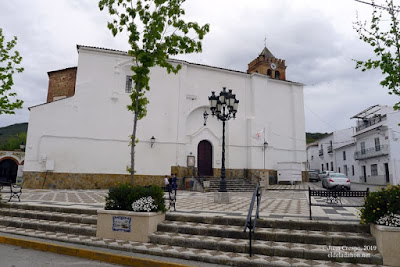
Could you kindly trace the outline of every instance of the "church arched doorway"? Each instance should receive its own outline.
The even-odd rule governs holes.
[[[206,140],[203,140],[199,142],[198,147],[197,153],[198,153],[197,157],[198,163],[197,161],[198,171],[198,176],[211,176],[213,175],[212,162],[212,154],[213,156],[212,150],[212,146],[210,142]]]
[[[14,183],[16,182],[17,173],[18,169],[18,165],[14,160],[10,159],[5,159],[1,161],[0,162],[0,182],[5,182],[10,181]]]

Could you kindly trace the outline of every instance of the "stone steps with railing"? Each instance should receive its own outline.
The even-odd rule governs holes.
[[[330,265],[329,261],[337,261],[361,264],[382,264],[382,258],[377,250],[368,250],[364,248],[372,248],[376,245],[375,240],[370,234],[368,226],[351,223],[345,223],[305,221],[298,221],[259,219],[254,235],[256,239],[252,243],[253,258],[264,257],[284,257],[279,259],[290,266],[294,262],[298,262],[302,266],[311,266],[313,261],[325,261],[324,265]],[[209,217],[172,213],[166,215],[166,220],[158,225],[158,231],[150,236],[150,240],[153,244],[196,249],[201,250],[215,250],[214,254],[222,253],[243,254],[248,253],[249,249],[248,233],[243,232],[243,226],[245,222],[244,218],[214,217]],[[360,256],[338,258],[332,257],[331,253],[336,255],[354,253]],[[206,262],[217,263],[210,259]],[[304,260],[311,262],[304,265]],[[269,266],[267,263],[259,266]]]
[[[264,218],[258,219],[253,246],[254,256],[249,257],[247,233],[243,233],[244,218],[232,217],[218,217],[198,216],[175,213],[166,213],[166,220],[158,225],[158,231],[150,236],[151,242],[145,243],[112,239],[99,238],[95,236],[97,219],[96,210],[86,210],[57,207],[31,206],[16,204],[0,208],[0,232],[97,247],[168,257],[192,260],[202,262],[235,266],[328,266],[332,264],[336,266],[347,266],[348,263],[333,263],[331,258],[327,256],[329,252],[339,253],[350,252],[342,250],[341,246],[353,247],[372,246],[376,243],[369,233],[369,228],[363,225],[347,223],[334,223],[328,222],[275,220]],[[381,256],[373,250],[368,258],[335,259],[339,261],[360,264],[382,264]]]

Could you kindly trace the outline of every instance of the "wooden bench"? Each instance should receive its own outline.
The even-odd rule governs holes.
[[[369,195],[369,189],[368,187],[366,191],[354,191],[332,190],[312,190],[309,186],[309,219],[312,220],[312,212],[311,207],[313,206],[317,206],[340,207],[361,207],[364,205],[343,205],[341,199],[343,197],[349,197],[353,198],[358,197],[363,197],[363,198]],[[326,198],[325,203],[312,203],[311,198],[312,196],[316,196]]]
[[[22,186],[16,184],[9,181],[10,182],[0,182],[0,194],[7,193],[11,194],[10,195],[10,197],[8,201],[9,202],[14,198],[18,198],[19,202],[20,201],[20,197],[22,193]]]

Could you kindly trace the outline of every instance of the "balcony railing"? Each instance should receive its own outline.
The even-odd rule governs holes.
[[[386,115],[382,116],[374,117],[373,118],[366,120],[362,121],[356,128],[356,130],[357,132],[367,128],[380,122],[384,120],[386,120]]]
[[[359,151],[355,152],[354,157],[354,159],[359,160],[363,159],[376,157],[380,156],[387,155],[389,154],[388,145],[379,145],[381,146],[377,146]]]
[[[327,147],[327,152],[329,153],[333,153],[333,147],[331,145]]]
[[[323,149],[320,149],[319,152],[319,156],[323,156]]]

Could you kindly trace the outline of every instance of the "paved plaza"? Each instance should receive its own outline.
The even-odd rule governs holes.
[[[308,187],[315,189],[321,189],[317,183],[303,183],[298,185],[274,185],[263,191],[260,209],[260,214],[261,218],[293,219],[308,219],[309,214],[308,197]],[[246,216],[251,202],[252,193],[244,192],[232,192],[232,202],[228,204],[220,204],[214,203],[214,193],[207,193],[179,190],[177,194],[176,212],[190,214],[213,216],[235,216],[242,217]],[[21,198],[21,204],[58,206],[87,209],[103,209],[108,190],[57,190],[35,189],[24,189]],[[313,218],[319,220],[358,221],[358,209],[351,207],[312,207]],[[342,199],[342,204],[360,203],[363,199]],[[313,197],[313,202],[325,202],[323,198]],[[166,203],[168,207],[168,199]]]

